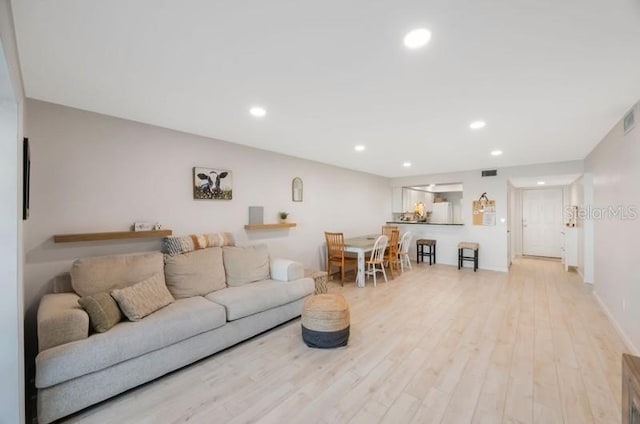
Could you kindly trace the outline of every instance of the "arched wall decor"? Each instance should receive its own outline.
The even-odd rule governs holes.
[[[303,200],[303,182],[301,178],[299,177],[295,177],[292,181],[292,201],[295,202],[302,202]]]

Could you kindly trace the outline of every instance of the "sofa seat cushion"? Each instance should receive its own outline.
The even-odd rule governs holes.
[[[107,332],[95,334],[86,339],[62,345],[40,352],[36,359],[36,387],[44,388],[93,372],[100,370],[124,361],[170,345],[191,337],[222,326],[226,323],[225,308],[202,297],[193,297],[178,300],[136,322],[121,322]]]
[[[303,278],[298,280],[287,282],[271,280],[266,280],[235,287],[231,287],[211,293],[206,298],[225,307],[226,311],[227,320],[231,321],[261,312],[298,300],[314,293],[315,287],[314,279],[309,278]]]
[[[162,252],[148,252],[134,254],[88,257],[75,260],[70,271],[72,285],[75,292],[82,297],[119,288],[127,287],[153,276],[155,274],[161,274],[164,281],[164,262]]]

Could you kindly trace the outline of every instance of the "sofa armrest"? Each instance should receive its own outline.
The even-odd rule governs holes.
[[[89,335],[89,319],[88,315],[80,306],[77,301],[80,297],[74,293],[57,293],[45,295],[41,300],[38,308],[37,317],[37,328],[39,352],[49,349],[56,346],[87,338]]]
[[[304,267],[301,263],[289,260],[276,258],[271,260],[270,269],[271,279],[285,282],[297,280],[304,277]]]

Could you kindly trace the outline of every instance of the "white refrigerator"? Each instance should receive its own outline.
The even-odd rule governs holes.
[[[452,204],[449,202],[437,202],[432,204],[432,211],[430,221],[432,223],[437,223],[446,224],[453,223],[453,215]]]

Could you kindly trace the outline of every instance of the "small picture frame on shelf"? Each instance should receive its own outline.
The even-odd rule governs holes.
[[[151,231],[155,229],[156,225],[155,223],[147,222],[135,222],[133,226],[133,230],[136,231]]]

